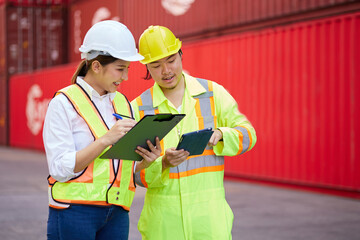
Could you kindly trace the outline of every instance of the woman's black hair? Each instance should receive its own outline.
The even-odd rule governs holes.
[[[77,69],[73,75],[72,79],[72,83],[73,85],[76,81],[76,78],[79,76],[85,76],[88,71],[89,67],[90,65],[91,67],[92,62],[96,60],[103,66],[107,66],[106,65],[114,62],[119,59],[109,56],[100,55],[95,58],[90,60],[84,60],[78,65]]]
[[[148,80],[152,79],[152,77],[148,69],[147,69],[146,76],[142,79]],[[183,53],[181,49],[180,48],[178,52],[180,56],[182,58]],[[147,66],[145,67],[147,68]]]

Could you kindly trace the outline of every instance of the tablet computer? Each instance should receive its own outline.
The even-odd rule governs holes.
[[[135,152],[136,147],[139,146],[149,150],[149,148],[146,142],[149,139],[155,146],[155,138],[158,137],[161,141],[185,116],[185,114],[157,114],[155,115],[146,115],[127,133],[124,136],[102,155],[101,154],[100,158],[105,159],[117,159],[128,160],[141,161],[142,157]]]
[[[189,152],[191,157],[191,155],[199,155],[203,153],[213,133],[212,128],[208,128],[200,130],[191,132],[183,134],[178,145],[176,149],[178,150],[183,149]]]

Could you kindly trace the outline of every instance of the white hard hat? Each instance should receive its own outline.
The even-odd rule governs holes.
[[[85,36],[83,43],[79,49],[81,53],[81,58],[84,59],[90,60],[100,55],[106,55],[110,56],[127,61],[138,61],[143,59],[144,57],[138,53],[136,48],[135,41],[133,36],[126,26],[119,22],[111,20],[105,20],[107,21],[102,21],[95,24],[89,29]]]

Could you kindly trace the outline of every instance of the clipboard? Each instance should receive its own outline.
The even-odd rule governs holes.
[[[191,132],[183,134],[178,145],[176,149],[178,150],[183,149],[189,152],[190,154],[189,156],[195,155],[199,155],[203,153],[213,133],[212,128],[207,128],[200,130]]]
[[[159,114],[155,115],[146,115],[127,133],[124,136],[102,155],[99,157],[102,159],[119,159],[126,160],[141,161],[142,157],[135,152],[136,147],[140,146],[148,150],[150,149],[145,141],[150,140],[155,146],[155,138],[158,137],[161,141],[185,116],[185,114]]]

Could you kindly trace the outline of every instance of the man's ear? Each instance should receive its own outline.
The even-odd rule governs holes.
[[[99,61],[96,60],[92,62],[91,67],[93,71],[93,72],[98,73],[99,73],[102,67],[102,66]]]

